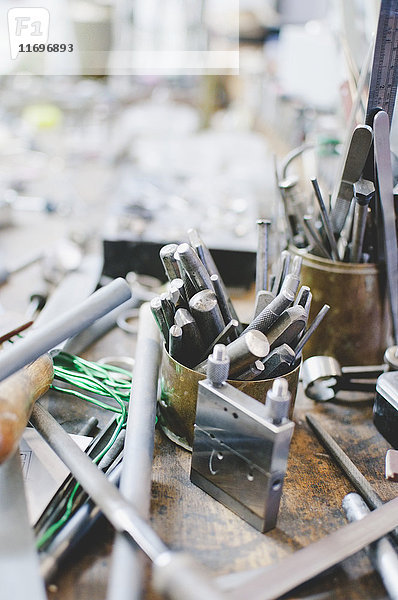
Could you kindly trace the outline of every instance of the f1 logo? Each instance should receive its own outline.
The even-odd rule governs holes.
[[[50,17],[49,11],[45,8],[39,7],[19,7],[9,9],[7,14],[11,56],[13,60],[17,58],[19,51],[19,45],[24,45],[28,43],[35,44],[41,43],[46,44],[48,40]]]

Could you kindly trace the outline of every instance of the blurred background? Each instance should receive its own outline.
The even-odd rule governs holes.
[[[188,228],[197,228],[208,246],[217,252],[227,272],[226,283],[233,286],[249,286],[254,279],[255,221],[260,217],[272,219],[271,261],[286,244],[281,202],[274,169],[299,175],[299,193],[311,213],[310,177],[317,176],[326,193],[331,193],[349,123],[363,122],[367,88],[366,84],[353,115],[360,70],[369,72],[372,36],[377,27],[379,0],[108,0],[59,0],[56,4],[43,1],[50,14],[49,43],[73,44],[73,53],[20,53],[15,61],[9,60],[8,33],[3,30],[0,67],[0,219],[3,232],[21,222],[34,224],[34,214],[48,214],[48,235],[56,239],[64,232],[73,238],[98,245],[104,253],[104,273],[114,277],[132,270],[159,276],[158,248],[165,243],[185,241]],[[28,239],[14,248],[17,255],[44,242],[36,238],[33,224]],[[5,13],[16,3],[3,1],[1,10]],[[289,157],[292,150],[303,147],[297,158]],[[392,146],[394,150],[396,135],[393,123]],[[24,6],[34,6],[36,2],[24,2]]]

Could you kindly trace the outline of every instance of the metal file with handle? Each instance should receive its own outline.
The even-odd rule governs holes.
[[[343,228],[345,220],[347,216],[353,196],[353,185],[360,177],[363,171],[369,151],[371,147],[373,134],[370,126],[366,125],[358,125],[353,131],[342,173],[339,188],[336,195],[332,200],[332,207],[331,217],[333,230],[334,234],[339,234]]]

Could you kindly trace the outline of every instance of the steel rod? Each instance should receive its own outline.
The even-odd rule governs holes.
[[[156,414],[158,378],[161,358],[161,348],[158,329],[147,302],[140,309],[132,388],[130,398],[122,467],[119,489],[126,499],[133,504],[137,512],[146,521],[149,515],[151,492],[151,480]],[[108,600],[130,600],[141,597],[143,585],[143,557],[141,552],[127,541],[122,535],[118,534],[115,539],[107,595]]]
[[[6,378],[53,348],[59,343],[83,330],[97,319],[131,297],[131,292],[126,280],[119,278],[94,293],[76,307],[71,309],[39,328],[28,333],[24,339],[17,342],[8,349],[1,352],[0,361],[0,380]]]

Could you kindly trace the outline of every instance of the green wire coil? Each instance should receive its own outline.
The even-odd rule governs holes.
[[[71,395],[93,404],[100,408],[117,414],[116,427],[110,440],[100,453],[93,459],[93,463],[98,463],[111,447],[122,429],[126,426],[127,418],[127,406],[130,396],[132,381],[132,376],[130,372],[122,368],[105,364],[98,364],[70,354],[61,350],[53,359],[54,371],[54,381],[73,387],[66,387],[53,383],[50,388],[67,395]],[[80,484],[76,483],[70,495],[63,515],[49,527],[35,544],[39,550],[68,520],[73,510],[73,503]]]

